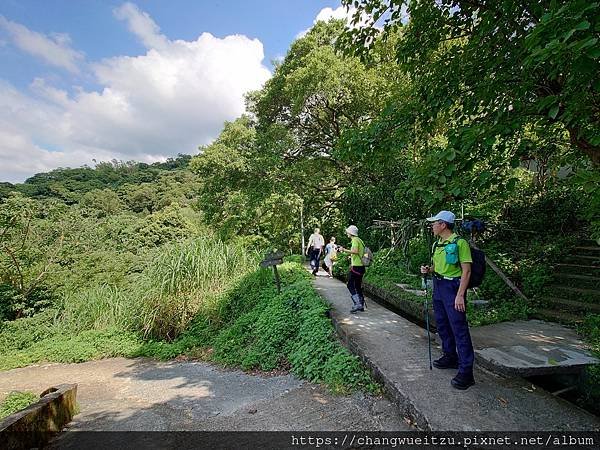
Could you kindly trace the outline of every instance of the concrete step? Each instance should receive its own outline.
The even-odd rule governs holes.
[[[587,265],[591,265],[596,267],[600,267],[600,256],[578,255],[574,255],[573,254],[565,256],[564,261],[566,263],[578,264]]]
[[[593,290],[600,289],[600,277],[574,274],[556,273],[553,277],[560,283],[571,287],[589,289]]]
[[[596,240],[590,239],[586,239],[579,242],[583,246],[592,246],[592,247],[596,246],[600,246],[600,245]]]
[[[600,303],[592,303],[553,297],[541,297],[540,300],[546,309],[550,309],[557,310],[569,313],[583,313],[583,314],[591,312],[596,313],[600,313]]]
[[[538,308],[532,315],[534,319],[535,318],[543,320],[550,322],[554,322],[567,325],[577,325],[582,323],[583,319],[582,315],[575,314],[549,309]]]
[[[475,350],[477,362],[492,371],[509,376],[535,376],[557,374],[576,374],[581,372],[587,364],[595,364],[598,360],[589,351],[573,329],[554,323],[537,320],[506,322],[471,328],[471,335]]]
[[[579,246],[574,248],[572,254],[578,255],[595,256],[599,256],[600,254],[600,246]]]
[[[554,265],[554,269],[555,273],[564,274],[577,274],[598,277],[596,278],[600,278],[600,265],[594,265],[575,263],[562,263]]]
[[[549,285],[545,287],[543,296],[562,298],[592,303],[596,303],[600,302],[600,290],[594,289],[573,287],[564,285],[559,285],[555,284],[553,285]]]

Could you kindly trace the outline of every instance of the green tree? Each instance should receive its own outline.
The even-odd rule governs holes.
[[[376,23],[383,22],[383,39],[402,26],[402,8],[407,7],[410,18],[397,45],[397,59],[409,72],[414,81],[428,125],[432,126],[440,116],[451,114],[456,119],[448,136],[448,147],[460,153],[459,160],[464,161],[497,151],[500,139],[513,137],[533,120],[559,124],[568,133],[571,144],[588,157],[594,166],[600,166],[600,41],[599,3],[584,0],[546,1],[441,0],[434,2],[427,0],[344,0],[342,4],[358,6],[353,19],[355,24],[367,17],[371,18],[370,25],[348,29],[338,43],[352,53],[364,55],[377,40],[379,33]]]
[[[56,202],[41,203],[24,197],[16,192],[0,204],[0,282],[3,286],[3,302],[8,303],[16,318],[30,313],[47,304],[48,297],[44,283],[55,268],[63,253],[65,238],[76,222],[75,218],[66,213],[67,208],[64,204]]]
[[[101,190],[97,189],[97,190],[90,191],[83,195],[79,203],[82,207],[90,210],[99,217],[103,217],[108,215],[112,215],[122,210],[123,205],[116,192],[109,189],[105,189]]]

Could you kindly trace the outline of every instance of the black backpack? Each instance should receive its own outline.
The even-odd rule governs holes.
[[[484,278],[486,270],[486,263],[485,254],[481,249],[477,248],[472,245],[467,241],[469,244],[472,258],[471,271],[468,288],[475,288],[480,286]],[[456,243],[461,238],[458,236],[450,243]],[[434,243],[432,254],[436,247],[442,246]],[[460,260],[456,263],[460,266]]]
[[[470,246],[471,253],[472,259],[471,270],[471,274],[468,287],[471,288],[479,287],[481,284],[484,278],[486,270],[486,264],[485,253],[481,250],[471,245]]]

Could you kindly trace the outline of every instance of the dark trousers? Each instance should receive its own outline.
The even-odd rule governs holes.
[[[358,294],[363,297],[362,281],[365,273],[365,266],[351,266],[348,277],[347,287],[351,294],[352,295]]]
[[[310,264],[313,271],[317,271],[319,267],[319,263],[321,251],[321,249],[319,248],[312,247],[309,254],[310,260]]]
[[[465,312],[459,312],[454,307],[456,294],[460,285],[460,279],[451,280],[439,279],[433,277],[433,304],[437,330],[442,342],[442,347],[444,354],[453,357],[458,358],[460,374],[471,375],[473,370],[474,352]]]

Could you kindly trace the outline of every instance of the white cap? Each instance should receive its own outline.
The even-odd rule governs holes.
[[[455,214],[449,211],[440,211],[438,214],[432,217],[427,218],[426,220],[430,222],[434,222],[440,220],[450,224],[453,224],[455,220]]]
[[[354,236],[358,236],[358,229],[355,225],[351,225],[347,227],[346,232],[346,233],[350,234]]]

